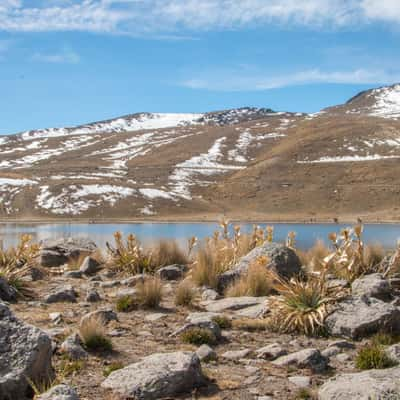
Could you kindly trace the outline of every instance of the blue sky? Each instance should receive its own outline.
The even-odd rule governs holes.
[[[198,112],[244,106],[262,106],[280,110],[313,112],[330,105],[341,103],[359,91],[371,87],[400,81],[400,1],[396,0],[0,0],[0,135],[34,128],[73,125],[141,111],[170,112]]]

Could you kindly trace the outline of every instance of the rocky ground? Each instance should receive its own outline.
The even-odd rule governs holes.
[[[176,399],[250,400],[319,398],[323,400],[350,399],[384,398],[386,392],[391,399],[400,398],[396,382],[400,374],[400,368],[360,372],[355,366],[355,356],[371,334],[384,331],[395,333],[400,331],[400,310],[394,289],[378,273],[353,282],[352,293],[328,318],[327,324],[331,333],[325,337],[310,337],[276,333],[262,329],[261,317],[268,311],[268,299],[247,297],[221,298],[215,291],[199,287],[195,307],[175,307],[174,300],[181,269],[177,267],[169,268],[163,275],[163,299],[158,309],[116,312],[116,298],[134,292],[134,286],[141,278],[121,276],[105,268],[92,268],[86,259],[83,271],[63,272],[57,268],[49,268],[49,275],[32,283],[36,296],[34,300],[10,303],[9,308],[17,319],[10,315],[5,302],[0,311],[0,400],[16,400],[30,398],[21,373],[38,377],[51,374],[51,363],[59,377],[58,384],[39,399],[76,400],[157,399],[161,398]],[[79,330],[80,321],[90,313],[102,314],[107,319],[106,334],[112,339],[113,350],[105,352],[86,352],[73,335]],[[210,347],[184,344],[179,333],[189,326],[200,326],[212,330],[218,338],[218,343]],[[232,327],[220,330],[213,318],[217,315],[226,317],[234,322]],[[117,364],[121,367],[130,367],[115,371],[108,378],[106,371]],[[56,260],[61,254],[48,253],[47,263],[50,259]],[[394,344],[389,350],[397,357],[400,352]],[[43,332],[30,328],[26,324],[39,328]],[[0,293],[4,299],[4,288],[0,287]],[[79,360],[66,362],[67,358]]]

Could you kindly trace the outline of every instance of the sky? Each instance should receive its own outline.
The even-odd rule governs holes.
[[[246,106],[265,107],[280,111],[316,112],[325,107],[343,102],[360,91],[373,87],[400,82],[400,0],[0,0],[0,135],[38,128],[71,126],[137,112],[202,112]]]

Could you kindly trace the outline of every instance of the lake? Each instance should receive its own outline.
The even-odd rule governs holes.
[[[39,241],[50,238],[73,237],[87,237],[96,242],[100,248],[105,248],[106,241],[112,241],[114,231],[120,231],[124,234],[133,233],[144,243],[148,243],[163,238],[169,239],[173,238],[184,245],[188,237],[195,236],[201,239],[212,234],[217,227],[217,223],[137,223],[115,224],[81,224],[76,223],[38,224],[10,223],[0,223],[0,238],[6,246],[15,245],[20,235],[26,233],[33,236],[34,241]],[[311,247],[318,238],[327,242],[328,233],[337,231],[349,225],[331,224],[320,224],[272,223],[259,225],[263,227],[270,225],[274,226],[274,241],[284,241],[289,231],[295,231],[297,235],[296,242],[297,247],[305,249]],[[374,243],[378,242],[388,248],[393,248],[400,237],[400,224],[366,224],[364,228],[364,240],[368,243]],[[243,232],[250,232],[254,224],[240,224]]]

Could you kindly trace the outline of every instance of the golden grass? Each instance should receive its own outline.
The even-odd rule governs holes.
[[[268,329],[270,325],[268,321],[264,319],[257,319],[244,318],[240,319],[237,319],[232,321],[232,328],[234,329],[248,331],[252,332],[259,331],[264,331]]]
[[[136,287],[137,289],[136,298],[139,305],[144,308],[149,308],[151,309],[159,307],[163,296],[163,292],[162,283],[160,279],[156,277],[152,277],[147,279],[143,282],[139,283]]]
[[[324,266],[323,260],[329,255],[331,251],[329,249],[322,240],[317,240],[311,249],[306,250],[308,251],[296,250],[296,251],[301,261],[302,265],[307,267],[314,271],[320,271]]]
[[[196,292],[192,284],[187,280],[183,280],[177,287],[175,293],[175,305],[178,306],[192,307],[196,296]]]
[[[174,264],[185,265],[189,263],[188,257],[179,246],[175,240],[167,240],[163,239],[158,241],[150,248],[149,252],[151,255],[151,264],[154,269]]]
[[[266,296],[272,293],[273,287],[266,269],[266,265],[268,264],[268,259],[264,257],[260,257],[256,262],[249,266],[248,273],[237,280],[230,286],[226,289],[225,296],[230,297],[252,296],[257,297]]]
[[[88,350],[101,351],[108,351],[112,350],[112,344],[111,340],[107,337],[106,333],[105,324],[102,318],[96,318],[94,317],[83,320],[85,321],[80,325],[79,330],[79,334],[85,346]]]

